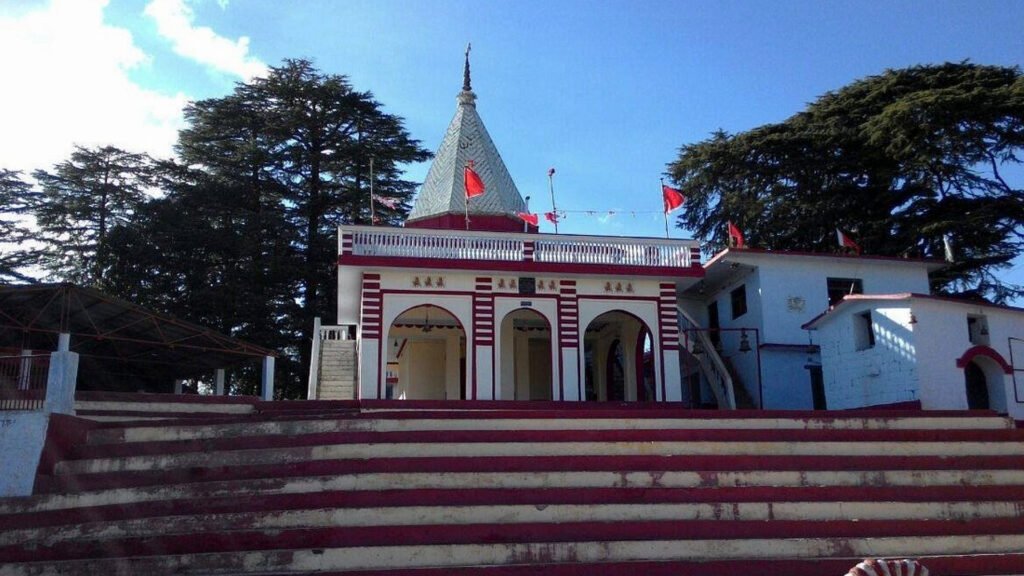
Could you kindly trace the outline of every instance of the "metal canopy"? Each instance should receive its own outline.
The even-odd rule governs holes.
[[[79,389],[142,388],[165,387],[175,379],[211,374],[214,369],[249,365],[266,356],[277,356],[274,351],[223,335],[209,329],[120,300],[93,289],[69,284],[40,284],[36,285],[0,285],[0,348],[51,351],[57,350],[58,334],[70,333],[70,349],[80,355]]]

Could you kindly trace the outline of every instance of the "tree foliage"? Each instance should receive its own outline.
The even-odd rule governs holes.
[[[396,210],[377,208],[384,221],[395,223],[403,219],[416,184],[401,178],[402,164],[425,160],[431,155],[404,130],[402,118],[385,113],[369,92],[355,91],[344,76],[322,74],[306,60],[289,60],[263,77],[238,86],[227,96],[194,102],[184,110],[188,125],[180,134],[177,150],[180,161],[162,163],[153,174],[165,197],[146,203],[133,225],[120,230],[117,237],[118,262],[111,275],[118,294],[151,304],[285,353],[278,361],[277,376],[285,396],[294,397],[304,393],[314,315],[329,319],[335,312],[336,225],[344,223],[369,223],[370,159],[374,160],[374,192],[403,202]],[[256,383],[243,382],[242,391],[252,391]]]
[[[40,194],[17,171],[0,169],[0,282],[21,282],[31,280],[25,270],[35,262],[35,253],[25,244],[31,236],[29,224],[30,216]]]
[[[1024,250],[1024,192],[1011,175],[1021,176],[1019,154],[1024,144],[1024,78],[1018,68],[949,63],[886,71],[822,96],[800,113],[783,122],[732,135],[719,131],[703,142],[682,146],[678,159],[668,166],[669,175],[687,192],[687,207],[678,220],[703,240],[719,247],[726,245],[725,221],[731,220],[744,230],[749,245],[769,249],[836,251],[835,228],[851,232],[867,254],[942,259],[944,236],[950,238],[957,252],[954,264],[932,278],[935,290],[985,296],[1001,301],[1022,294],[1022,288],[1000,281],[996,273]]]
[[[37,239],[45,245],[40,254],[40,263],[52,276],[68,281],[101,287],[112,256],[109,245],[109,235],[116,226],[128,224],[144,198],[150,160],[147,155],[132,153],[110,146],[91,148],[76,146],[69,159],[55,166],[53,171],[38,170],[33,174],[43,192],[33,208],[38,230]]]

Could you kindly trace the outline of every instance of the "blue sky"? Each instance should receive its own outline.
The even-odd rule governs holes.
[[[653,212],[660,208],[659,178],[681,145],[701,140],[719,127],[732,133],[788,118],[823,93],[888,68],[968,59],[984,64],[1019,65],[1024,61],[1024,2],[870,1],[492,1],[164,0],[0,0],[0,54],[29,90],[0,93],[0,122],[11,129],[0,141],[0,160],[5,167],[27,169],[45,166],[66,156],[72,143],[114,143],[159,154],[169,154],[185,100],[228,94],[233,84],[289,57],[311,58],[324,72],[346,74],[357,89],[372,91],[388,111],[404,117],[410,132],[428,148],[436,148],[455,109],[465,43],[472,41],[473,80],[479,111],[519,187],[535,210],[548,209],[546,171],[554,165],[559,208],[605,212],[605,218],[570,213],[560,232],[663,236],[663,220]],[[422,180],[428,166],[410,166],[409,177]],[[1024,284],[1024,268],[1021,264],[1008,277]]]

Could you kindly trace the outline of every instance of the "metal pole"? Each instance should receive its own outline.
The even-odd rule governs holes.
[[[372,155],[370,158],[370,196],[369,200],[370,204],[371,226],[375,224],[376,218],[375,219],[374,198],[374,165],[374,158]]]
[[[555,171],[554,167],[548,170],[549,182],[549,189],[551,198],[552,208],[553,221],[555,228],[555,233],[558,234],[558,217],[553,186],[553,178]]]
[[[665,232],[667,240],[670,236],[669,233],[668,210],[664,208],[663,209],[665,224]],[[665,192],[664,187],[664,183],[663,179],[660,179],[661,184],[662,188],[663,200],[663,206],[664,204],[664,198]]]

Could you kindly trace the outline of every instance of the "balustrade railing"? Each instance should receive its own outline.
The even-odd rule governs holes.
[[[615,266],[687,268],[692,265],[700,249],[696,241],[682,240],[639,238],[495,233],[393,228],[389,229],[358,226],[344,226],[340,230],[342,237],[342,252],[358,256],[397,257],[428,259],[501,261],[507,262],[528,261],[551,263],[608,265]]]
[[[46,395],[50,358],[49,353],[40,355],[17,355],[0,357],[0,411],[27,410],[37,410],[42,409]]]
[[[690,247],[686,246],[631,242],[627,240],[611,240],[607,241],[546,239],[535,242],[534,260],[542,262],[595,264],[639,266],[688,267],[690,263]]]

